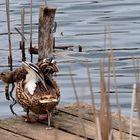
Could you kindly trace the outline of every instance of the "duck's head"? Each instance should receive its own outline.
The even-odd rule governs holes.
[[[49,63],[49,64],[48,68],[52,70],[52,72],[58,72],[59,70],[55,60],[55,57],[52,57],[48,59]],[[50,66],[50,67],[49,68],[49,66]]]

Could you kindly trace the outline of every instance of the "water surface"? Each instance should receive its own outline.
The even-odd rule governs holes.
[[[130,110],[131,98],[133,84],[135,80],[132,62],[132,57],[139,57],[140,51],[139,47],[140,43],[140,14],[140,4],[139,0],[116,0],[118,1],[110,0],[94,0],[96,1],[88,0],[73,0],[69,1],[63,0],[48,0],[49,5],[57,7],[57,10],[55,19],[58,25],[56,33],[54,35],[56,39],[56,46],[61,45],[74,45],[73,51],[69,50],[62,50],[57,52],[56,60],[58,63],[60,70],[59,74],[55,78],[60,86],[61,92],[61,101],[60,105],[76,102],[72,86],[71,79],[69,75],[69,68],[70,66],[76,86],[77,92],[81,101],[90,103],[91,101],[90,92],[87,75],[86,62],[84,61],[88,61],[95,97],[96,97],[95,101],[99,106],[100,100],[100,60],[105,59],[105,76],[107,81],[107,61],[109,46],[107,42],[105,53],[104,50],[105,26],[111,25],[112,37],[112,44],[115,61],[115,65],[117,80],[117,85],[119,97],[119,101],[121,105],[122,110],[122,114],[129,115]],[[12,44],[13,62],[15,66],[19,66],[21,62],[21,54],[19,48],[19,42],[21,39],[19,35],[14,28],[16,27],[21,31],[21,17],[20,12],[22,7],[25,7],[26,14],[25,23],[25,27],[26,47],[29,48],[30,8],[30,1],[28,0],[21,1],[17,0],[12,0],[10,6],[11,20]],[[5,0],[1,0],[0,3],[0,43],[0,71],[8,69],[7,65],[8,49],[8,36],[2,33],[7,33],[6,15],[5,8]],[[40,5],[44,4],[44,0],[34,0],[33,5],[33,43],[37,45],[38,39],[38,13]],[[10,111],[9,106],[12,102],[6,101],[4,93],[4,85],[0,80],[0,118],[8,117],[12,115]],[[116,111],[116,104],[114,82],[113,78],[111,78],[111,97],[112,111]],[[22,110],[17,104],[14,109],[18,114],[22,113]],[[78,45],[81,45],[83,49],[83,52],[78,52]],[[30,61],[30,56],[27,48],[27,60]],[[37,56],[34,56],[34,63],[37,59]],[[61,32],[63,32],[63,36],[61,36]]]

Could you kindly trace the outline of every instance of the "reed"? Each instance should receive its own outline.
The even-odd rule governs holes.
[[[32,49],[32,0],[30,2],[30,50]],[[32,63],[33,61],[33,55],[31,51],[30,52],[31,60]]]
[[[104,77],[104,66],[102,62],[101,64],[101,68],[100,68],[101,70],[100,75],[101,81],[100,79],[101,87],[101,99],[100,112],[97,112],[95,109],[95,99],[93,89],[92,82],[90,74],[90,72],[89,67],[87,62],[87,69],[88,81],[90,89],[90,92],[92,104],[92,113],[94,114],[95,118],[96,128],[97,140],[108,140],[110,138],[111,140],[112,136],[111,129],[112,129],[111,112],[110,108],[111,110],[110,104],[108,92],[106,92],[106,87]]]
[[[22,51],[22,61],[25,61],[26,60],[25,51],[25,46],[24,33],[24,27],[25,15],[25,11],[24,6],[21,11],[21,27],[22,31],[21,34],[22,32],[21,39],[20,48]]]
[[[98,112],[95,117],[96,129],[97,135],[96,133],[97,140],[102,140],[102,139],[101,130],[102,132],[101,127],[100,118],[100,114]]]
[[[92,82],[91,78],[90,73],[88,62],[87,60],[86,68],[87,66],[87,70],[88,82],[90,90],[91,101],[92,105],[92,112],[94,116],[92,117],[95,118],[96,130],[97,133],[96,134],[97,140],[102,140],[101,131],[101,127],[99,117],[100,119],[100,115],[97,111],[96,113],[95,106],[95,98],[93,90]]]
[[[72,82],[72,86],[74,91],[75,99],[76,97],[77,108],[80,108],[80,103],[79,98],[77,92],[76,87],[72,74],[71,69],[69,69],[70,77]],[[82,112],[78,111],[78,117],[80,118],[80,122],[79,123],[81,124],[81,128],[83,132],[85,140],[86,139],[87,139],[86,135],[86,131],[84,125],[84,120],[81,118],[85,117],[83,116],[84,114]],[[80,129],[80,128],[79,127],[79,129]],[[77,135],[78,135],[78,134],[77,133]]]
[[[22,37],[23,35],[16,26],[15,29],[20,36]],[[24,40],[27,41],[27,40],[24,35]]]
[[[47,4],[47,0],[44,0],[45,4],[46,6]]]
[[[13,64],[12,56],[12,52],[11,39],[11,35],[10,31],[11,33],[10,28],[10,5],[9,7],[10,3],[9,5],[9,0],[6,0],[6,7],[7,21],[8,35],[9,49],[8,63],[8,64],[10,67],[11,72],[13,69],[13,65],[12,62]]]
[[[133,84],[133,90],[132,95],[131,106],[130,117],[130,121],[129,134],[129,140],[132,140],[132,136],[133,126],[133,113],[135,101],[136,93],[136,84]]]
[[[108,53],[108,73],[106,74],[108,74],[107,78],[106,91],[106,100],[107,108],[106,108],[108,119],[109,125],[108,123],[109,127],[110,131],[112,128],[112,120],[111,111],[110,96],[110,84],[111,70],[111,55],[112,54]],[[105,30],[103,31],[105,31],[104,36],[104,57],[103,61],[105,64],[105,58],[106,58],[105,54],[107,41],[107,26],[105,26]]]
[[[140,77],[139,64],[139,60],[140,59],[136,58],[131,59],[133,60],[133,65],[135,72],[134,70],[135,74],[135,78],[136,88],[136,93],[135,98],[136,96],[136,106],[138,113],[139,125],[140,127]]]
[[[112,121],[111,109],[110,98],[110,78],[111,73],[113,70],[113,74],[115,85],[116,99],[119,118],[119,123],[120,139],[122,139],[122,134],[121,117],[121,112],[120,107],[118,94],[116,77],[114,60],[113,55],[112,47],[111,36],[110,27],[109,30],[109,34],[108,32],[109,37],[110,47],[110,51],[108,55],[108,75],[107,84],[106,86],[104,72],[105,52],[103,62],[100,62],[101,66],[100,67],[100,80],[101,90],[100,95],[101,99],[100,110],[98,113],[95,109],[95,99],[94,95],[92,82],[89,68],[88,61],[85,61],[86,63],[87,70],[88,82],[90,90],[91,99],[92,103],[92,112],[94,116],[96,125],[97,136],[97,140],[112,140],[113,138]],[[74,91],[77,104],[79,107],[79,99],[77,95],[76,87],[70,70],[71,79]],[[106,42],[107,41],[105,41],[104,47],[104,51],[106,47]],[[106,40],[107,37],[107,35],[105,35],[105,40]],[[105,28],[105,32],[107,32],[107,28]],[[111,68],[114,69],[111,71]],[[83,127],[84,129],[84,126]]]
[[[21,48],[22,50],[25,46],[24,45],[24,23],[25,15],[25,11],[24,6],[21,11]]]
[[[113,138],[113,133],[111,133],[112,131],[112,123],[111,114],[110,99],[109,92],[110,91],[106,90],[106,85],[104,73],[104,66],[103,62],[101,62],[100,71],[100,76],[101,92],[100,97],[101,95],[100,99],[101,97],[100,113],[100,123],[101,129],[102,139],[104,140],[108,140]]]
[[[108,74],[107,85],[106,98],[107,109],[107,113],[109,125],[109,130],[110,132],[112,128],[112,120],[111,109],[110,96],[110,69],[111,61],[111,57],[109,54],[108,59]],[[111,136],[111,132],[110,133],[110,138]]]
[[[115,65],[113,53],[112,44],[112,36],[111,31],[112,33],[111,28],[111,27],[112,26],[108,25],[108,32],[109,40],[110,54],[111,64],[113,76],[115,87],[115,95],[116,99],[117,109],[119,120],[119,125],[120,139],[122,139],[122,128],[121,113],[121,106],[120,106],[118,93],[117,82],[116,74]]]
[[[104,68],[103,63],[101,63],[100,70],[100,89],[101,87],[100,96],[101,100],[100,103],[101,101],[100,106],[100,124],[101,128],[102,138],[103,140],[107,140],[108,138],[107,132],[108,133],[106,130],[108,130],[105,120],[106,120],[106,112],[105,114],[106,111],[105,110],[106,106],[105,108],[106,103],[105,98],[105,89],[106,91],[105,87],[104,72]]]
[[[112,119],[111,110],[110,95],[110,84],[111,70],[111,56],[109,52],[108,55],[108,71],[107,75],[108,73],[107,79],[107,83],[105,89],[106,87],[105,95],[106,93],[105,97],[106,103],[106,112],[108,124],[108,139],[112,139],[113,138],[112,127]],[[104,59],[102,60],[105,60],[105,55],[107,40],[107,26],[105,26],[105,30],[104,41]],[[103,61],[104,63],[106,62],[104,61]],[[103,68],[104,70],[104,65]]]

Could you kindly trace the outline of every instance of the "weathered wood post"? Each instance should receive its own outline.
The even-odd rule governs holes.
[[[38,60],[40,60],[47,57],[51,57],[52,56],[53,48],[53,30],[54,20],[55,16],[56,8],[50,7],[46,5],[45,6],[41,6],[40,8],[39,15],[39,26],[38,47]]]

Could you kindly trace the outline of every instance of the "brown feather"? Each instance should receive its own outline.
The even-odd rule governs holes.
[[[53,84],[54,82],[55,88],[50,88],[50,86],[48,91],[47,92],[43,85],[39,82],[38,81],[37,86],[35,90],[33,95],[29,94],[30,93],[26,90],[24,90],[24,82],[23,80],[19,82],[18,82],[16,90],[16,96],[17,100],[22,107],[26,109],[28,108],[30,110],[36,114],[46,114],[48,110],[49,111],[53,110],[55,107],[59,102],[60,95],[60,91],[55,81],[53,80],[52,79]],[[44,100],[50,100],[50,102],[43,103],[39,102]],[[55,99],[59,101],[57,102],[55,102],[51,99]]]

